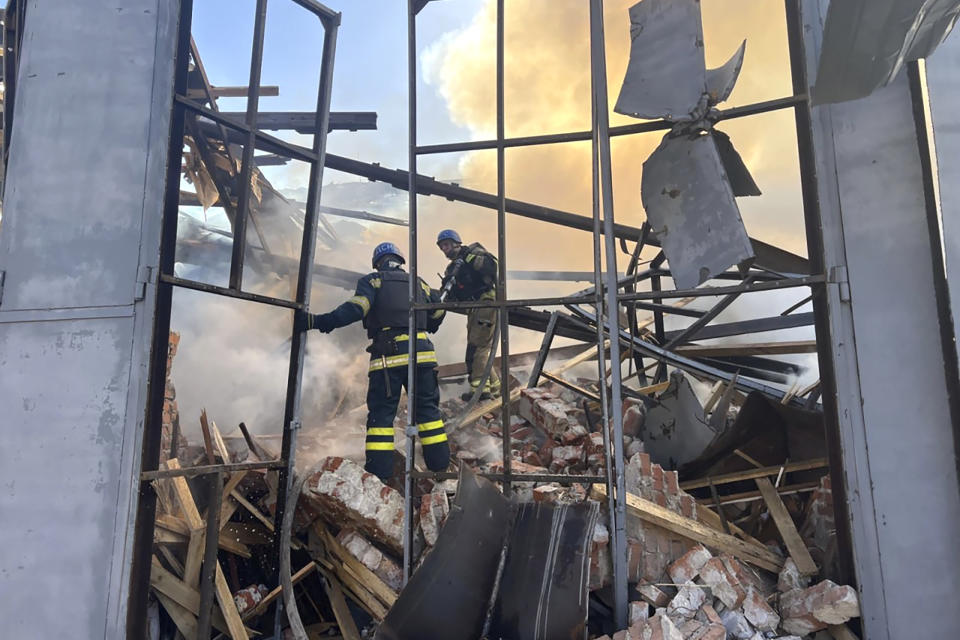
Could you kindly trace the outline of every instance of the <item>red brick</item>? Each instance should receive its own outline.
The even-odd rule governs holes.
[[[688,518],[696,518],[695,502],[691,495],[685,494],[681,494],[680,499],[681,511],[682,515]]]
[[[654,491],[662,492],[664,489],[663,470],[661,466],[656,464],[652,466],[652,471],[651,475],[653,482],[653,487]]]
[[[712,558],[712,554],[702,545],[696,545],[683,555],[670,566],[668,571],[672,581],[676,584],[682,584],[686,582],[691,581],[698,575],[700,570],[706,562]]]
[[[678,473],[675,471],[663,471],[665,486],[665,491],[670,494],[675,495],[679,493]]]
[[[706,562],[700,570],[700,577],[704,584],[710,587],[714,596],[722,601],[727,608],[732,609],[738,608],[747,594],[735,577],[731,575],[720,558],[714,557]]]
[[[859,605],[856,591],[850,586],[839,586],[828,579],[807,589],[790,591],[781,597],[780,608],[783,629],[798,635],[805,635],[825,628],[829,625],[843,624],[848,620],[859,615]]]

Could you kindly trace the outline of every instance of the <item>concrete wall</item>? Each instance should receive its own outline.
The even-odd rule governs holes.
[[[890,85],[865,99],[814,109],[814,131],[827,268],[834,281],[828,289],[831,338],[837,375],[837,398],[846,487],[866,635],[870,640],[955,637],[960,624],[960,609],[947,603],[958,586],[956,569],[960,564],[960,497],[932,271],[934,257],[928,235],[919,151],[907,78],[903,73]],[[827,0],[803,0],[808,69],[815,74]],[[960,105],[960,94],[954,92],[947,98],[954,113]]]
[[[0,270],[6,272],[0,307],[0,488],[0,627],[9,638],[123,638],[144,411],[171,102],[178,3],[162,0],[85,0],[81,2],[27,2],[0,242]]]

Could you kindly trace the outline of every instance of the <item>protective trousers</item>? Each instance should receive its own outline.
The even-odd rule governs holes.
[[[493,343],[497,324],[497,308],[473,308],[468,311],[467,332],[467,343],[465,359],[471,390],[476,390],[483,380],[485,369],[494,347]],[[500,380],[496,370],[496,366],[491,366],[489,376],[482,390],[496,397],[500,392]]]
[[[408,367],[406,363],[374,369],[379,359],[371,361],[367,399],[368,408],[365,470],[376,475],[385,482],[392,476],[394,464],[394,422],[402,389],[406,389],[408,382]],[[431,471],[445,471],[449,464],[450,451],[439,406],[439,388],[435,364],[417,366],[415,413],[424,460]]]

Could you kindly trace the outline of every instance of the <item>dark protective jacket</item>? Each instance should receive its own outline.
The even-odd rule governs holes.
[[[362,320],[369,338],[375,338],[379,333],[387,331],[406,331],[408,327],[409,295],[409,274],[398,266],[392,266],[367,274],[358,280],[355,295],[329,313],[334,319],[334,329]],[[421,312],[417,314],[417,329],[434,332],[439,328],[445,313],[442,309],[430,312]],[[439,294],[428,286],[422,279],[418,279],[420,286],[421,302],[439,302]]]
[[[444,282],[452,276],[457,260],[463,260],[463,265],[456,274],[456,282],[449,295],[453,300],[468,301],[478,300],[486,294],[496,290],[498,274],[498,259],[477,242],[466,246],[462,246],[459,255],[447,267],[444,278]]]

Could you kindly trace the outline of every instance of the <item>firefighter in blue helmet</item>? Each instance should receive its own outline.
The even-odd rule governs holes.
[[[450,261],[443,279],[443,291],[448,292],[451,299],[461,301],[495,301],[498,273],[498,259],[477,242],[464,246],[460,236],[454,229],[440,231],[436,244]],[[497,322],[497,308],[469,308],[467,315],[467,342],[465,360],[471,391],[462,395],[465,401],[480,387],[480,398],[486,400],[500,395],[500,380],[493,366],[484,382],[484,374],[493,349]]]
[[[437,361],[434,347],[426,334],[437,330],[444,317],[443,310],[431,312],[421,311],[416,314],[417,334],[412,338],[408,335],[409,311],[409,274],[401,268],[405,261],[399,249],[391,242],[379,244],[374,250],[372,260],[373,272],[359,279],[354,296],[331,312],[319,314],[301,314],[298,321],[303,329],[318,329],[325,334],[361,319],[371,341],[367,401],[366,470],[386,481],[392,476],[394,463],[394,423],[401,391],[408,384],[408,356],[411,343],[415,344],[418,365],[416,383],[415,414],[425,462],[431,471],[445,471],[449,464],[449,447],[439,407],[439,389],[436,371]],[[440,296],[421,279],[417,291],[419,302],[437,302]]]

